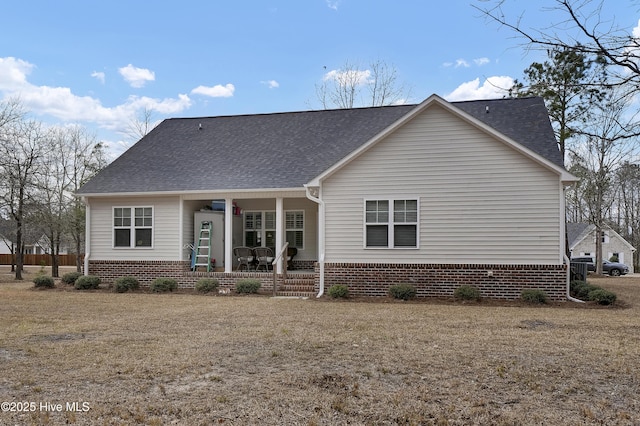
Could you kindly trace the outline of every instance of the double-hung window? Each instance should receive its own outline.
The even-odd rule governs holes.
[[[244,227],[245,245],[250,247],[261,246],[275,248],[276,230],[276,211],[246,211],[244,214]],[[285,237],[290,247],[303,248],[304,240],[304,211],[285,211]]]
[[[419,231],[418,222],[418,199],[391,200],[381,199],[383,200],[365,200],[365,246],[368,248],[417,248]]]
[[[145,247],[152,247],[153,225],[153,207],[115,207],[113,211],[114,247],[128,248]]]
[[[264,212],[258,211],[251,212],[245,212],[244,219],[245,245],[251,247],[261,246],[270,247],[275,247],[275,212],[271,211]]]

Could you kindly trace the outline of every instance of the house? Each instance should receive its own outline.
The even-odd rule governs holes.
[[[415,285],[419,296],[448,296],[461,284],[476,285],[485,297],[519,299],[522,288],[540,288],[556,301],[565,298],[567,270],[565,258],[564,188],[577,179],[565,170],[543,101],[539,98],[504,99],[449,103],[434,94],[420,104],[365,108],[231,116],[167,119],[77,191],[87,205],[87,233],[85,270],[108,282],[122,275],[135,274],[147,285],[153,277],[175,277],[181,286],[192,286],[203,275],[216,277],[223,286],[232,286],[241,275],[260,279],[265,289],[285,288],[282,257],[285,244],[298,249],[294,261],[298,274],[319,296],[333,284],[347,284],[352,295],[385,296],[391,284],[408,283]],[[198,239],[195,213],[208,211],[214,202],[222,206],[224,221],[213,229],[213,239],[223,246],[214,271],[191,271],[191,245]],[[266,246],[274,248],[275,272],[236,271],[235,246]]]
[[[592,256],[595,257],[596,253],[596,229],[595,225],[586,223],[567,223],[567,232],[570,252],[572,257]],[[630,274],[634,272],[633,261],[633,254],[636,250],[633,246],[608,225],[601,232],[600,238],[602,239],[602,254],[604,260],[610,260],[616,256],[619,262],[628,265]]]

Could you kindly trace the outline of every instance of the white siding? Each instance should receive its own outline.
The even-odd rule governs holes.
[[[91,213],[90,258],[97,260],[179,260],[180,241],[179,236],[179,197],[148,197],[97,199],[90,199]],[[133,249],[121,248],[113,248],[113,207],[146,207],[147,205],[153,207],[153,248],[137,248]]]
[[[324,181],[321,194],[326,203],[326,258],[328,262],[452,263],[561,264],[562,254],[560,237],[561,195],[558,175],[439,107],[430,108]],[[365,249],[363,242],[363,202],[367,199],[419,198],[420,222],[419,249]]]

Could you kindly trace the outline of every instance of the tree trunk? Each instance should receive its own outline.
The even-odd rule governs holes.
[[[77,272],[83,273],[83,263],[81,258],[81,254],[82,244],[80,238],[75,238],[76,248],[76,264]]]
[[[603,274],[603,270],[602,247],[602,230],[601,226],[597,225],[595,230],[596,236],[596,245],[595,270],[596,274],[601,275]]]
[[[15,280],[21,280],[23,279],[22,275],[24,259],[23,255],[22,230],[22,222],[20,219],[17,223],[16,242],[16,257]]]

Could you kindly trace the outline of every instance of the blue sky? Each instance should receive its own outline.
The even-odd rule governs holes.
[[[451,100],[460,100],[501,97],[500,86],[507,87],[534,61],[545,60],[543,53],[525,50],[512,32],[484,19],[472,5],[487,5],[481,0],[452,0],[435,2],[420,0],[326,0],[144,1],[30,0],[5,2],[0,19],[0,99],[17,96],[35,117],[49,124],[78,123],[95,132],[98,139],[107,142],[113,155],[117,155],[134,142],[125,130],[145,108],[151,110],[154,119],[295,111],[321,108],[315,89],[327,74],[349,62],[366,72],[370,63],[382,60],[396,69],[399,81],[411,88],[409,102],[419,102],[434,93]],[[526,27],[543,28],[554,18],[553,13],[540,11],[540,5],[552,3],[510,0],[507,11],[514,18],[522,14]],[[606,0],[603,10],[629,31],[638,26],[639,8],[618,1]]]

